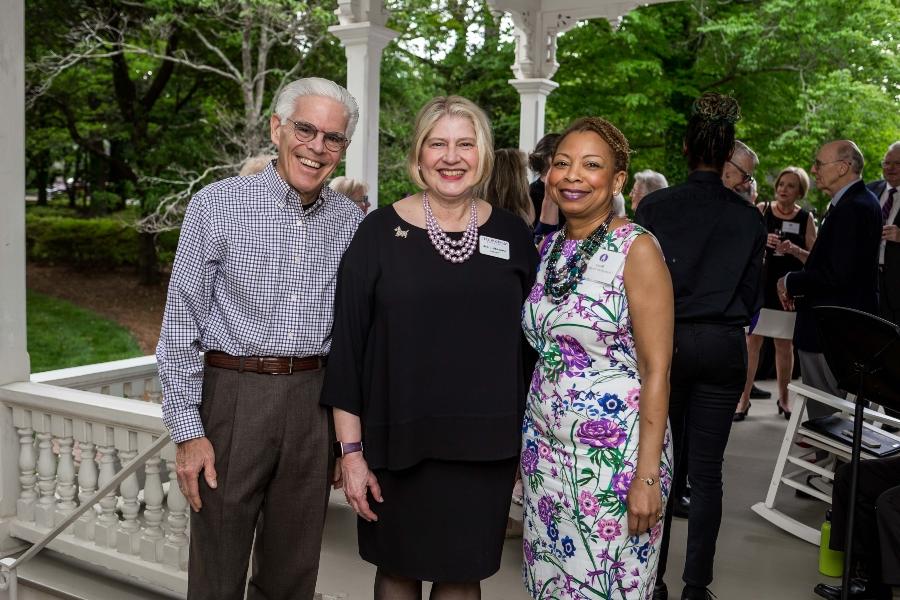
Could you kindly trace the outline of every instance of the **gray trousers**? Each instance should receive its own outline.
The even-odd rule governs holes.
[[[847,392],[839,389],[836,380],[827,363],[823,354],[799,350],[798,353],[802,383],[814,388],[841,398],[846,398]],[[809,399],[806,404],[807,411],[810,418],[815,418],[830,415],[838,410],[815,400]]]
[[[191,514],[188,600],[242,600],[245,594],[248,600],[311,600],[314,596],[332,465],[330,419],[327,410],[318,404],[325,370],[304,371],[285,376],[245,373],[206,366],[200,417],[214,449],[218,488],[210,489],[200,475],[201,512]],[[253,570],[248,583],[247,575],[253,545]]]

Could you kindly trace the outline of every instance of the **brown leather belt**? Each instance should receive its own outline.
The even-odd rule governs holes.
[[[205,363],[212,367],[222,368],[232,370],[262,374],[287,375],[302,371],[314,370],[324,367],[327,362],[327,356],[293,357],[269,357],[235,356],[219,351],[209,351],[205,353]]]

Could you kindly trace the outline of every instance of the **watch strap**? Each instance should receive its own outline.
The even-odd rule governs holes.
[[[348,454],[356,452],[361,452],[363,449],[363,442],[347,442],[335,441],[333,444],[333,450],[336,458],[340,458]]]

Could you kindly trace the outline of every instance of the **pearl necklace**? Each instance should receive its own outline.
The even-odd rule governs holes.
[[[433,246],[444,259],[456,264],[462,263],[469,259],[474,252],[478,237],[478,219],[476,201],[472,199],[469,221],[461,239],[457,240],[452,239],[442,229],[432,211],[426,192],[423,192],[423,204],[428,235]]]

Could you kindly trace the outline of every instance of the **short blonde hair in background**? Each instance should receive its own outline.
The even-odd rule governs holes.
[[[249,176],[260,172],[266,168],[271,161],[277,159],[277,155],[271,154],[260,154],[249,158],[244,162],[240,169],[239,176]]]
[[[333,190],[346,196],[355,202],[361,201],[363,196],[365,196],[368,190],[368,186],[365,182],[343,176],[339,176],[331,180],[328,185]],[[356,197],[358,194],[359,198]]]
[[[778,183],[783,176],[788,173],[792,173],[798,177],[801,194],[801,199],[806,197],[810,184],[810,180],[806,171],[802,167],[788,166],[779,173],[774,183],[773,187],[777,190]]]
[[[407,161],[407,167],[411,180],[421,189],[426,189],[427,185],[418,170],[420,152],[425,141],[437,122],[443,117],[450,116],[466,118],[471,122],[475,131],[478,154],[475,189],[480,190],[490,177],[493,166],[493,139],[489,121],[484,111],[471,101],[463,97],[450,95],[435,97],[423,106],[416,118],[410,150]]]

